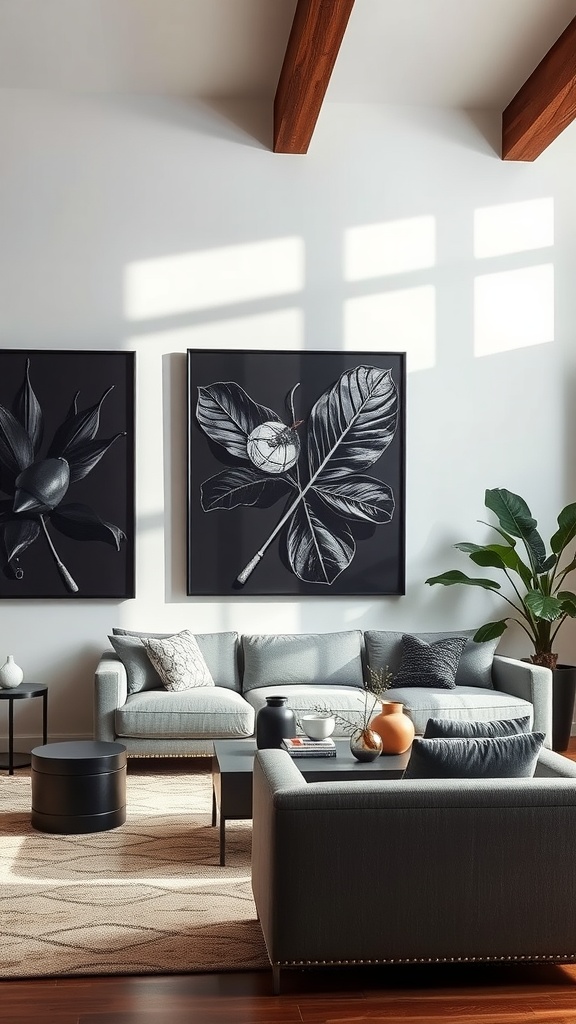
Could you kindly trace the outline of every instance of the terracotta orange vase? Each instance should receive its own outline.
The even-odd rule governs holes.
[[[415,734],[414,726],[410,718],[403,713],[403,703],[390,701],[382,701],[381,712],[370,721],[369,728],[380,735],[383,744],[382,753],[387,754],[399,754],[404,752],[410,747]]]

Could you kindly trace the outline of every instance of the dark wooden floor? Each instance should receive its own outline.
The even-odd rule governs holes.
[[[526,1024],[576,1024],[576,966],[536,966],[440,965],[396,968],[334,969],[285,972],[282,996],[272,996],[271,972],[133,977],[77,978],[57,980],[5,981],[0,984],[0,1021],[4,1024],[206,1024],[375,1024]],[[576,761],[576,738],[572,739],[568,755]]]

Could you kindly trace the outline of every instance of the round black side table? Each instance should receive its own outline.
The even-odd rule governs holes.
[[[13,776],[15,768],[31,765],[31,755],[14,751],[14,726],[13,717],[14,701],[21,699],[30,699],[41,696],[43,700],[43,743],[47,744],[47,708],[48,688],[46,684],[23,682],[16,687],[0,689],[0,699],[9,701],[8,712],[8,737],[9,747],[8,751],[0,752],[0,768],[8,768],[8,774]]]
[[[78,834],[102,831],[118,827],[126,821],[126,747],[121,743],[98,741],[80,740],[51,743],[33,748],[31,754],[32,826],[40,831],[63,834]]]

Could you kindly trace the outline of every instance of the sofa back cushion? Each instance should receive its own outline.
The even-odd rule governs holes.
[[[155,669],[149,660],[141,638],[162,639],[175,634],[167,633],[137,632],[114,628],[110,642],[127,668],[129,693],[161,687],[162,683]],[[240,692],[240,676],[238,664],[239,642],[238,632],[224,632],[203,634],[195,633],[194,635],[216,686],[223,687]],[[137,641],[137,644],[125,645],[123,640]],[[134,683],[131,689],[131,675]]]
[[[467,641],[459,661],[455,679],[455,685],[473,686],[487,688],[493,688],[491,672],[493,657],[500,639],[477,644],[472,640],[475,630],[455,630],[448,632],[415,632],[411,634],[429,644],[439,640],[454,637],[466,637]],[[396,673],[400,666],[403,652],[402,641],[403,632],[370,630],[364,633],[367,665],[376,670],[387,666],[392,673]]]
[[[263,686],[279,686],[290,683],[301,684],[363,686],[363,678],[361,652],[362,631],[352,630],[333,633],[255,635],[243,635],[242,640],[244,667],[242,688],[244,692]]]

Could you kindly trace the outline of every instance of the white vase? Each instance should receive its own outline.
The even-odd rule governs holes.
[[[14,661],[13,655],[8,655],[5,663],[0,669],[0,688],[13,688],[18,686],[23,680],[23,670]]]

